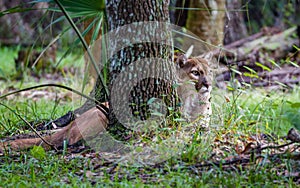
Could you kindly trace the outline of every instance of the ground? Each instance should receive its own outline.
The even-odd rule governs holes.
[[[113,187],[144,186],[151,186],[180,187],[184,185],[188,187],[214,187],[222,185],[226,187],[265,186],[299,186],[299,144],[296,143],[282,147],[270,147],[278,145],[283,145],[290,142],[286,137],[290,128],[295,127],[295,122],[291,120],[290,115],[297,112],[300,95],[300,89],[297,85],[292,89],[283,88],[273,91],[262,88],[242,87],[233,81],[228,83],[231,89],[223,90],[216,88],[213,92],[213,108],[212,127],[209,133],[211,140],[205,142],[203,132],[197,132],[181,153],[161,163],[143,166],[123,165],[107,158],[107,154],[88,150],[83,143],[71,148],[62,148],[58,151],[45,151],[40,147],[35,147],[27,151],[15,152],[8,151],[0,156],[0,187],[30,187],[47,186],[56,187],[109,186]],[[7,105],[19,115],[38,127],[42,124],[46,124],[52,120],[79,106],[82,102],[79,96],[58,88],[47,87],[20,93],[1,99],[1,103]],[[16,48],[0,48],[1,54],[7,54],[0,57],[0,74],[2,78],[0,82],[0,95],[19,89],[44,83],[54,82],[67,85],[80,91],[82,90],[82,79],[75,76],[73,69],[77,71],[83,71],[83,63],[74,64],[78,58],[75,53],[68,57],[63,64],[66,70],[51,75],[57,74],[55,79],[44,74],[37,76],[27,76],[21,80],[15,80],[13,76],[14,72],[13,59],[16,55]],[[31,132],[25,123],[14,113],[4,106],[0,106],[0,135],[2,139],[15,135]]]

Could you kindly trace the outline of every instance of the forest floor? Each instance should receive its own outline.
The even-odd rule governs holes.
[[[41,186],[58,187],[92,187],[96,186],[127,187],[147,186],[182,187],[215,187],[219,186],[230,187],[244,187],[248,186],[259,187],[283,186],[287,187],[300,186],[300,166],[299,135],[297,131],[300,125],[300,89],[299,85],[293,84],[277,83],[275,87],[254,87],[249,83],[237,82],[240,78],[227,80],[223,78],[221,87],[213,90],[213,112],[211,123],[211,128],[208,134],[198,131],[194,136],[178,153],[160,163],[143,165],[127,165],[111,159],[106,153],[96,152],[90,149],[84,142],[69,148],[63,147],[57,151],[45,151],[40,147],[35,147],[26,151],[16,152],[8,151],[0,156],[0,187],[37,187]],[[81,105],[84,101],[78,96],[57,88],[48,87],[23,92],[1,99],[0,114],[0,139],[4,140],[11,136],[27,134],[31,132],[27,125],[18,117],[21,116],[37,128],[45,125],[69,111]],[[18,49],[8,48],[1,48],[0,53],[7,55],[0,57],[0,95],[23,88],[37,85],[43,83],[55,83],[69,86],[82,92],[83,78],[78,78],[75,71],[83,71],[83,62],[74,65],[75,59],[82,59],[74,55],[69,56],[60,66],[67,67],[59,72],[24,74],[20,80],[15,79],[14,59]],[[241,73],[236,67],[231,67],[231,72]],[[261,76],[257,70],[251,78],[259,79],[255,75]],[[88,86],[84,88],[85,94],[92,87]],[[167,153],[168,147],[164,149]]]

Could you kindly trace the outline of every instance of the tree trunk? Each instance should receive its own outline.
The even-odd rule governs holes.
[[[295,16],[294,14],[295,18],[294,16],[295,23],[297,26],[297,30],[298,42],[298,46],[300,46],[300,13],[299,15],[300,7],[300,0],[296,0],[295,5]]]
[[[246,27],[244,18],[243,13],[241,10],[242,8],[242,4],[241,0],[227,0],[226,3],[226,22],[224,30],[225,31],[224,38],[224,45],[229,44],[238,40],[246,37],[247,35],[247,29]]]
[[[170,19],[171,23],[176,25],[179,26],[184,27],[186,24],[187,17],[188,13],[189,1],[183,0],[171,0],[170,5]]]
[[[108,0],[106,6],[109,30],[110,30],[109,46],[108,50],[111,54],[109,57],[109,101],[110,105],[109,122],[109,127],[113,127],[114,131],[124,126],[128,128],[136,122],[144,121],[149,119],[151,115],[151,110],[149,105],[153,99],[158,99],[168,107],[175,108],[176,102],[176,93],[172,86],[175,79],[174,74],[175,70],[171,62],[172,58],[172,41],[170,31],[165,24],[169,19],[169,14],[168,9],[169,1],[151,0]],[[121,129],[117,135],[121,134],[125,131]],[[117,46],[121,44],[125,44],[120,48]],[[138,22],[142,25],[133,25]],[[162,105],[159,110],[165,109]],[[154,23],[148,23],[152,21],[157,21]],[[133,38],[135,42],[130,42]],[[152,41],[155,37],[156,41]]]
[[[205,41],[214,45],[222,45],[224,36],[223,32],[224,26],[225,4],[225,0],[190,0],[190,8],[196,9],[198,10],[189,10],[187,22],[187,29],[192,32],[196,35],[201,39]]]

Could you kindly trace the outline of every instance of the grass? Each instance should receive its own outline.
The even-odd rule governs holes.
[[[15,73],[14,57],[15,59],[17,56],[18,51],[18,47],[13,48],[5,47],[1,47],[0,50],[1,57],[0,58],[0,78],[5,78],[9,77],[13,74]]]
[[[299,92],[299,88],[295,88],[294,90],[285,92],[283,91],[266,91],[262,89],[242,90],[236,91],[234,95],[232,93],[228,93],[224,94],[224,91],[214,91],[215,103],[214,101],[215,109],[214,108],[216,117],[212,118],[217,121],[212,123],[218,125],[222,124],[230,129],[236,129],[243,130],[247,132],[271,132],[282,136],[286,134],[288,130],[292,127],[291,122],[287,120],[284,116],[287,104],[290,101],[299,102],[300,95]],[[226,101],[225,95],[230,97],[230,102]]]
[[[94,168],[91,158],[76,157],[68,160],[59,155],[48,152],[47,157],[43,160],[39,160],[26,153],[22,153],[20,156],[12,158],[10,157],[1,157],[0,180],[1,178],[0,186],[5,187],[36,187],[40,186],[63,187],[102,187],[106,186],[113,187],[132,187],[148,186],[171,187],[217,187],[221,186],[228,187],[243,187],[247,186],[258,187],[266,187],[295,185],[291,178],[287,178],[282,175],[278,175],[273,165],[258,166],[254,164],[246,170],[238,169],[228,171],[224,170],[220,167],[214,167],[197,172],[190,169],[182,168],[172,169],[174,165],[165,164],[162,168],[145,168],[129,167],[109,165],[104,165],[100,168]],[[282,167],[288,166],[290,164],[286,164]]]
[[[27,91],[10,96],[5,100],[1,100],[1,103],[11,107],[20,115],[30,122],[37,122],[53,120],[59,117],[63,114],[79,106],[83,101],[78,100],[80,97],[68,91],[52,87],[42,88],[31,91]],[[9,93],[9,92],[46,83],[53,83],[65,85],[77,90],[81,92],[82,78],[74,76],[72,73],[65,73],[63,70],[57,78],[50,79],[41,77],[39,78],[35,78],[30,76],[26,76],[19,80],[14,79],[16,72],[14,59],[17,58],[19,47],[1,47],[0,50],[0,61],[0,94]],[[5,136],[17,133],[23,133],[24,123],[13,113],[4,107],[0,105],[0,128],[1,132],[0,135]],[[83,65],[83,56],[75,54],[71,54],[62,60],[57,67],[57,70],[68,69],[75,69],[74,72],[82,71]],[[63,52],[58,52],[57,59],[58,61],[63,56]],[[35,96],[33,92],[40,92]],[[88,92],[84,93],[88,95]]]
[[[257,89],[237,89],[233,92],[214,90],[212,126],[216,128],[211,130],[220,141],[220,148],[224,146],[225,149],[214,148],[207,150],[214,145],[202,144],[201,135],[193,140],[187,145],[183,154],[169,159],[162,163],[152,166],[140,167],[115,164],[105,160],[98,154],[86,152],[80,154],[58,153],[51,151],[44,152],[31,150],[13,154],[0,156],[0,187],[39,187],[43,186],[56,187],[147,187],[151,186],[166,187],[273,187],[290,187],[297,186],[292,176],[288,176],[288,174],[299,170],[299,165],[294,161],[287,159],[278,159],[277,163],[263,161],[252,161],[246,166],[241,165],[223,166],[214,165],[210,167],[196,167],[201,163],[211,159],[212,154],[206,151],[220,152],[216,154],[222,158],[238,156],[235,147],[241,139],[247,139],[254,135],[262,133],[273,135],[284,136],[292,126],[292,122],[285,118],[285,112],[288,102],[299,102],[300,94],[298,87],[291,91],[274,92]],[[20,115],[30,122],[48,121],[59,117],[80,104],[69,98],[59,100],[59,98],[50,100],[42,97],[36,98],[30,98],[20,95],[0,101],[13,109]],[[25,124],[13,113],[4,107],[0,105],[0,122],[1,138],[15,134],[29,132]],[[16,49],[10,48],[1,48],[0,51],[9,55],[0,57],[0,70],[7,70],[3,75],[9,77],[13,69],[11,58],[15,57]],[[20,85],[15,81],[1,81],[0,89],[1,93],[7,92],[6,88],[10,86],[17,88],[31,86],[37,83],[30,78]],[[80,88],[81,81],[74,82],[75,79],[66,79],[61,83]],[[71,55],[62,65],[70,67],[73,63],[74,59]],[[62,94],[68,93],[57,89],[47,88],[46,92]],[[9,69],[2,69],[9,64]]]

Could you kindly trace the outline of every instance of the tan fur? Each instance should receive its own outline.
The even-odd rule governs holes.
[[[207,127],[210,119],[211,111],[211,104],[210,100],[211,96],[210,94],[212,89],[212,72],[209,66],[212,57],[208,56],[186,59],[182,58],[177,61],[177,65],[178,87],[178,94],[181,101],[181,111],[184,117],[190,122],[196,122],[202,126]]]

